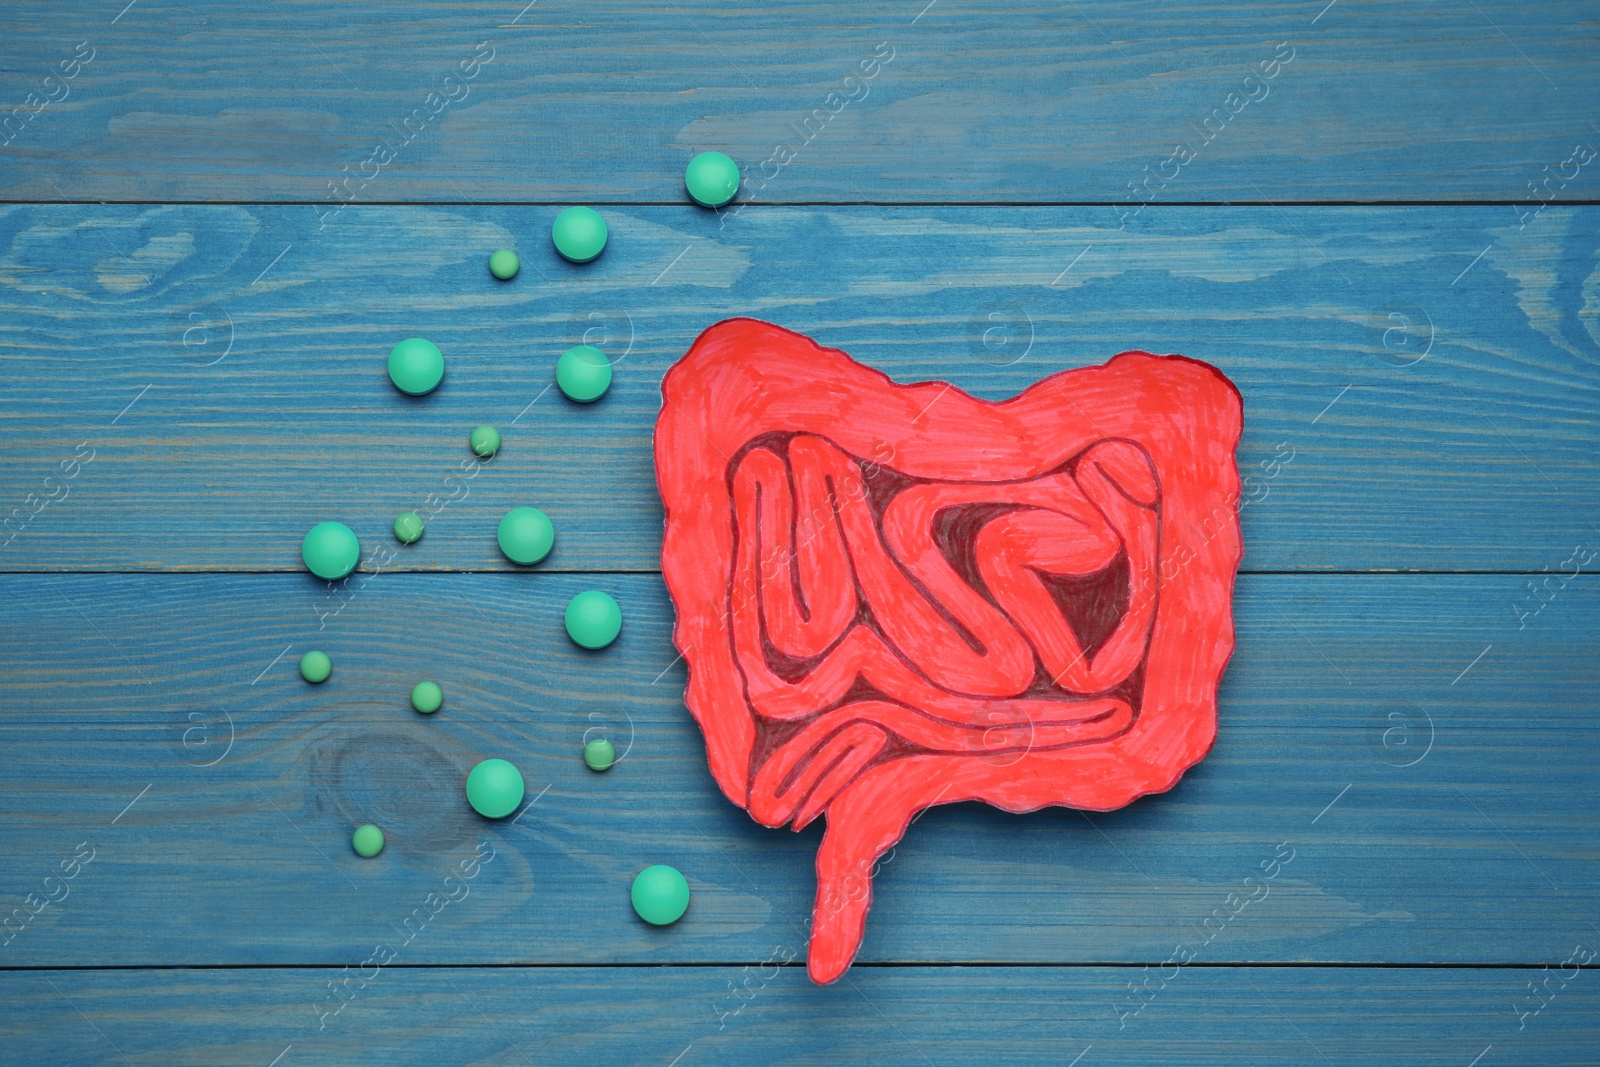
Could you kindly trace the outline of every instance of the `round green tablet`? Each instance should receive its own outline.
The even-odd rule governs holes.
[[[605,246],[608,236],[606,223],[599,213],[589,207],[571,207],[558,214],[552,228],[552,238],[557,250],[564,258],[577,263],[586,263],[598,257]]]
[[[711,151],[698,154],[688,164],[685,174],[685,186],[691,197],[700,205],[713,208],[720,207],[732,200],[739,189],[741,177],[737,164],[728,156],[720,152]]]
[[[329,656],[324,652],[313,650],[304,654],[300,659],[299,670],[304,680],[315,685],[324,681],[331,675],[331,661]]]
[[[515,766],[503,759],[491,758],[478,763],[468,775],[466,786],[467,799],[475,811],[488,818],[500,818],[510,813],[520,805],[525,793],[523,777]]]
[[[683,875],[673,867],[658,864],[647,867],[637,875],[632,885],[631,896],[633,906],[639,917],[654,925],[667,925],[677,921],[685,913],[690,897],[689,885]]]
[[[493,457],[497,452],[501,443],[501,438],[496,429],[491,426],[484,425],[474,429],[469,436],[469,444],[473,452],[480,457],[485,458]]]
[[[437,683],[430,681],[424,681],[417,684],[411,692],[411,704],[416,711],[425,714],[431,714],[439,710],[442,705],[442,691]]]
[[[305,535],[302,548],[303,559],[307,567],[319,577],[331,581],[343,578],[354,569],[359,559],[360,549],[358,539],[346,525],[336,522],[324,522],[316,525]]]
[[[507,558],[517,563],[526,565],[536,563],[546,557],[552,548],[554,535],[553,527],[548,517],[539,509],[528,507],[519,507],[507,513],[500,522],[497,535],[500,548]]]
[[[444,358],[439,348],[431,342],[421,338],[408,338],[397,344],[391,351],[388,361],[388,373],[395,386],[408,395],[424,395],[436,389],[443,376],[445,367]]]
[[[603,352],[589,345],[578,345],[566,350],[558,361],[556,369],[557,382],[563,393],[572,400],[585,403],[595,401],[608,390],[612,380],[612,367]]]
[[[352,835],[352,845],[357,854],[366,858],[371,858],[376,856],[383,850],[385,843],[384,835],[380,828],[371,824],[366,824],[356,829]]]
[[[602,738],[589,741],[585,746],[583,756],[585,763],[592,771],[604,771],[610,768],[616,761],[616,755],[614,745],[608,740]]]
[[[617,638],[622,624],[622,614],[616,601],[606,593],[596,590],[590,590],[579,594],[570,600],[565,613],[565,625],[570,637],[581,646],[592,649],[604,648]]]
[[[423,535],[424,525],[420,517],[414,512],[405,512],[396,517],[393,523],[393,531],[396,538],[400,541],[407,544],[414,543]]]
[[[508,280],[516,276],[520,269],[520,261],[515,251],[508,249],[499,249],[492,253],[488,262],[489,270],[494,277],[500,280]]]

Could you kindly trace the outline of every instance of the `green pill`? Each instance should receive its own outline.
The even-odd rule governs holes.
[[[393,523],[394,536],[400,541],[407,544],[414,543],[423,535],[424,525],[420,517],[414,512],[406,512],[396,517]]]
[[[509,280],[517,275],[520,269],[520,261],[515,251],[508,249],[499,249],[492,253],[488,262],[489,270],[494,277],[500,280]]]
[[[577,263],[586,263],[598,257],[605,246],[608,234],[606,223],[599,213],[589,207],[571,207],[558,214],[552,228],[552,239],[557,250],[564,258]]]
[[[622,617],[619,605],[612,597],[602,591],[592,590],[580,593],[569,601],[565,614],[565,625],[570,637],[581,646],[591,649],[604,648],[614,641],[620,632]]]
[[[526,565],[536,563],[546,557],[552,548],[554,533],[550,520],[542,511],[529,507],[519,507],[507,513],[500,522],[497,535],[500,548],[506,557],[514,562]]]
[[[637,875],[632,885],[631,896],[633,907],[640,918],[654,925],[666,925],[676,922],[685,913],[690,897],[689,885],[683,875],[673,867],[658,864],[647,867]]]
[[[375,857],[383,850],[385,843],[384,835],[380,828],[371,824],[366,824],[356,829],[352,835],[352,846],[358,855],[367,858]]]
[[[417,684],[411,692],[411,703],[414,709],[420,713],[431,714],[439,710],[442,705],[442,691],[437,683],[430,681],[425,681]]]
[[[324,522],[316,525],[305,535],[302,548],[303,559],[308,569],[319,577],[331,581],[343,578],[354,569],[359,559],[360,549],[358,539],[346,525],[336,522]]]
[[[602,738],[589,741],[584,747],[583,757],[586,764],[592,771],[604,771],[610,768],[616,761],[616,754],[613,744],[608,740]]]
[[[466,786],[467,799],[474,810],[488,818],[500,818],[510,813],[520,805],[525,793],[523,777],[515,766],[503,759],[491,758],[478,763],[468,775]]]
[[[484,425],[474,429],[469,436],[469,444],[473,452],[481,458],[490,458],[496,454],[501,444],[501,438],[496,429],[491,426]]]
[[[612,368],[603,351],[588,345],[578,345],[566,350],[558,361],[556,369],[557,382],[563,393],[574,401],[586,403],[596,400],[607,391],[612,381]]]
[[[720,152],[711,151],[698,154],[688,164],[685,174],[685,186],[691,197],[700,205],[713,208],[721,207],[733,199],[739,188],[741,177],[737,164],[728,156]]]
[[[434,390],[442,379],[445,367],[444,358],[439,348],[431,342],[421,338],[409,338],[402,341],[391,350],[388,361],[388,372],[393,384],[403,392],[410,395],[424,395]]]
[[[301,657],[299,664],[299,670],[304,680],[313,684],[318,684],[326,680],[331,675],[331,658],[322,651],[313,650],[306,653]]]

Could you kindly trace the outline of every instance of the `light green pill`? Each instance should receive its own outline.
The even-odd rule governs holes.
[[[637,875],[632,885],[631,896],[633,907],[640,918],[654,925],[667,925],[677,921],[686,911],[690,897],[689,885],[683,875],[673,867],[658,864],[647,867]]]
[[[606,223],[599,213],[589,207],[571,207],[558,214],[552,228],[552,239],[557,250],[564,258],[577,263],[586,263],[598,257],[605,246],[608,234]]]
[[[523,777],[515,766],[503,759],[491,758],[478,763],[468,775],[466,786],[467,799],[474,810],[488,818],[502,818],[520,805],[525,793]]]
[[[469,436],[469,444],[473,452],[481,458],[490,458],[496,454],[501,444],[501,438],[496,429],[491,426],[484,425],[474,429]]]
[[[312,650],[302,656],[299,663],[299,670],[304,680],[313,684],[318,684],[326,680],[331,675],[331,658],[322,651]]]
[[[711,151],[698,154],[688,164],[685,174],[685,186],[691,197],[700,205],[713,208],[721,207],[733,199],[739,188],[741,177],[737,164],[728,156],[720,152]]]
[[[425,681],[417,684],[411,692],[411,704],[416,711],[425,714],[431,714],[439,710],[442,705],[442,690],[437,683],[430,681]]]
[[[424,395],[436,389],[443,377],[445,367],[444,358],[439,348],[431,342],[421,338],[409,338],[402,341],[391,350],[388,361],[388,372],[393,384],[403,392],[412,395]]]
[[[528,507],[519,507],[507,513],[500,522],[497,535],[500,548],[506,557],[516,563],[527,565],[539,562],[549,553],[553,545],[554,530],[549,518],[539,509]]]
[[[616,755],[614,746],[610,741],[602,738],[589,741],[585,746],[583,756],[586,765],[593,771],[604,771],[610,768],[616,761]]]
[[[500,280],[509,280],[517,275],[520,269],[520,261],[515,251],[508,249],[499,249],[492,253],[488,262],[489,270],[494,277]]]
[[[316,525],[305,535],[302,548],[303,559],[308,569],[319,577],[331,581],[343,578],[354,569],[359,559],[360,549],[358,539],[346,525],[336,522],[324,522]]]
[[[376,857],[383,849],[385,844],[384,834],[376,825],[366,824],[356,829],[352,835],[352,845],[357,854],[366,858]]]
[[[558,361],[556,369],[557,383],[567,397],[578,402],[587,403],[596,400],[607,391],[612,381],[612,368],[603,351],[588,345],[578,345],[566,350]]]
[[[423,535],[424,525],[420,517],[414,512],[405,512],[396,517],[393,523],[394,536],[400,541],[407,544],[414,543]]]
[[[602,591],[592,590],[580,593],[569,601],[565,614],[565,625],[570,637],[581,646],[591,649],[604,648],[614,641],[620,632],[622,617],[619,605],[612,597]]]

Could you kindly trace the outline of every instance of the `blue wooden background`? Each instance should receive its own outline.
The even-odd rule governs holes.
[[[1600,478],[1600,8],[1592,3],[1109,3],[628,4],[115,0],[75,7],[25,0],[0,11],[0,649],[0,1064],[1036,1064],[1595,1064],[1600,1040],[1597,658]],[[882,867],[861,960],[837,986],[813,987],[801,969],[818,832],[763,831],[716,792],[687,712],[662,580],[650,441],[662,374],[706,324],[737,313],[780,322],[907,380],[944,379],[991,400],[1128,348],[1183,353],[1221,366],[1245,395],[1246,550],[1217,748],[1170,793],[1113,813],[1006,815],[976,804],[929,810]],[[536,801],[514,824],[479,821],[461,802],[464,771],[489,754],[518,762]],[[303,573],[298,539],[324,518],[350,523],[366,550],[360,573],[332,588]],[[682,923],[650,929],[631,915],[628,880],[653,861],[677,865],[695,892]],[[683,164],[713,148],[751,167],[743,206],[714,214],[684,201]],[[386,383],[383,354],[413,333],[436,339],[451,362],[444,387],[419,403]],[[550,388],[555,355],[584,339],[617,361],[616,385],[597,405],[574,406]],[[627,618],[617,645],[589,655],[561,633],[561,606],[584,587],[615,594]],[[553,516],[558,547],[541,568],[516,571],[493,544],[499,515],[529,503]],[[550,220],[570,202],[601,205],[613,237],[600,261],[576,268],[549,249]],[[499,426],[505,449],[468,482],[453,478],[477,423]],[[628,754],[605,776],[584,769],[579,749],[598,730]],[[443,683],[446,709],[424,720],[405,705],[417,678]],[[414,507],[433,513],[422,542],[397,547],[388,522]],[[348,831],[371,820],[389,835],[379,860],[354,857]],[[313,646],[333,655],[331,681],[306,687],[294,661]],[[483,267],[502,245],[522,251],[522,275],[501,285]]]

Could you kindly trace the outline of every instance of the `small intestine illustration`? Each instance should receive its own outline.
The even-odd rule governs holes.
[[[1233,648],[1232,586],[1242,552],[1236,451],[1243,423],[1240,393],[1216,368],[1188,358],[1128,351],[1099,366],[1055,373],[1005,402],[984,402],[940,381],[901,385],[843,353],[763,321],[733,318],[708,328],[666,375],[654,440],[658,485],[667,514],[661,567],[678,616],[673,638],[689,669],[686,703],[704,733],[711,772],[724,793],[763,826],[799,829],[824,816],[807,968],[814,982],[833,982],[848,969],[864,937],[873,866],[927,806],[977,800],[1017,814],[1057,805],[1104,812],[1168,789],[1209,751],[1217,731],[1217,689]]]

